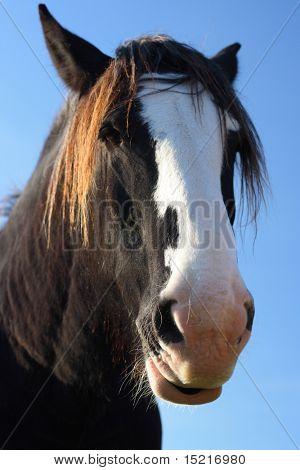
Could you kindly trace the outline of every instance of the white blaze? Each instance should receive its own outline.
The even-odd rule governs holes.
[[[178,85],[170,90],[166,90],[171,85],[162,81],[154,81],[148,80],[139,95],[142,105],[142,118],[148,125],[151,136],[156,143],[155,157],[158,170],[158,179],[154,194],[161,217],[169,206],[177,209],[179,233],[178,245],[176,249],[169,248],[165,254],[167,263],[171,268],[171,276],[164,293],[172,295],[176,290],[176,299],[182,304],[192,300],[194,293],[208,289],[221,291],[224,301],[224,292],[228,291],[233,278],[238,274],[233,235],[221,192],[221,172],[223,156],[223,148],[220,121],[217,108],[207,91],[201,91],[200,110],[192,101],[189,83]],[[220,232],[220,225],[217,221],[225,217],[226,234]],[[150,93],[163,88],[165,91],[158,93]],[[198,205],[198,210],[192,210],[194,205]],[[228,127],[233,125],[228,118]],[[190,291],[187,297],[187,287]]]

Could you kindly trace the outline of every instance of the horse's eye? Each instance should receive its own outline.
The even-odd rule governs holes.
[[[227,145],[229,153],[234,154],[236,154],[240,149],[241,141],[240,136],[238,132],[230,131],[229,130],[228,136],[228,140]]]
[[[99,139],[103,142],[107,143],[108,144],[119,145],[121,142],[121,136],[118,130],[112,126],[110,125],[103,125],[99,132]]]

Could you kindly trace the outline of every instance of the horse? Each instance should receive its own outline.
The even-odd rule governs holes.
[[[262,146],[256,130],[233,88],[238,69],[237,53],[241,44],[231,44],[209,59],[189,45],[178,42],[166,35],[147,35],[122,43],[112,58],[60,25],[44,5],[39,5],[40,17],[47,47],[58,73],[69,89],[69,93],[47,137],[35,170],[25,188],[14,200],[8,218],[0,233],[0,442],[4,449],[160,449],[162,432],[157,398],[182,405],[197,405],[211,402],[221,395],[223,385],[232,375],[237,359],[250,337],[254,315],[254,301],[239,272],[233,226],[235,218],[234,169],[239,166],[242,202],[246,198],[250,217],[255,220],[263,197],[266,169]]]

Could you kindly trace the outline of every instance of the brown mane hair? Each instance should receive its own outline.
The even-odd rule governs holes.
[[[220,68],[213,61],[206,58],[192,47],[177,42],[165,35],[153,35],[126,42],[117,49],[115,58],[88,93],[80,98],[73,120],[70,124],[64,144],[58,157],[49,184],[45,219],[50,226],[55,204],[59,204],[64,219],[81,231],[84,242],[88,242],[89,204],[95,193],[95,175],[101,153],[98,141],[98,134],[102,123],[108,113],[125,105],[128,117],[140,84],[141,75],[145,73],[178,73],[178,78],[172,80],[173,85],[185,81],[191,83],[191,94],[194,95],[197,88],[197,83],[201,82],[204,87],[212,96],[220,110],[220,122],[222,130],[226,111],[239,124],[240,148],[240,161],[242,201],[246,195],[250,215],[255,221],[263,194],[263,186],[267,179],[267,175],[261,143],[256,131],[249,117]]]

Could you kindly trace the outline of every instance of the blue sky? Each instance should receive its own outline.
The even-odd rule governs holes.
[[[46,4],[62,24],[92,42],[108,54],[112,54],[116,46],[124,39],[146,33],[162,32],[172,35],[175,39],[189,43],[209,56],[228,44],[238,41],[243,45],[239,53],[240,71],[236,86],[241,92],[241,98],[255,123],[264,145],[273,195],[267,198],[267,208],[259,218],[257,239],[253,249],[253,232],[250,228],[239,245],[238,255],[241,272],[255,299],[256,315],[252,339],[242,354],[233,378],[225,386],[221,398],[216,402],[196,408],[185,408],[162,404],[161,409],[164,431],[164,449],[291,449],[300,444],[300,385],[299,366],[300,360],[299,245],[300,235],[299,208],[300,143],[299,120],[300,98],[299,92],[300,76],[300,7],[284,27],[285,22],[297,4],[295,0],[276,2],[270,0],[241,2],[237,0],[144,1],[140,0],[84,1],[65,2],[51,0]],[[37,14],[37,2],[30,0],[23,2],[7,0],[0,3],[1,58],[0,117],[1,158],[0,185],[0,199],[16,187],[23,188],[32,172],[50,125],[67,91],[56,75],[45,47]],[[13,21],[6,14],[1,3],[6,7]]]

